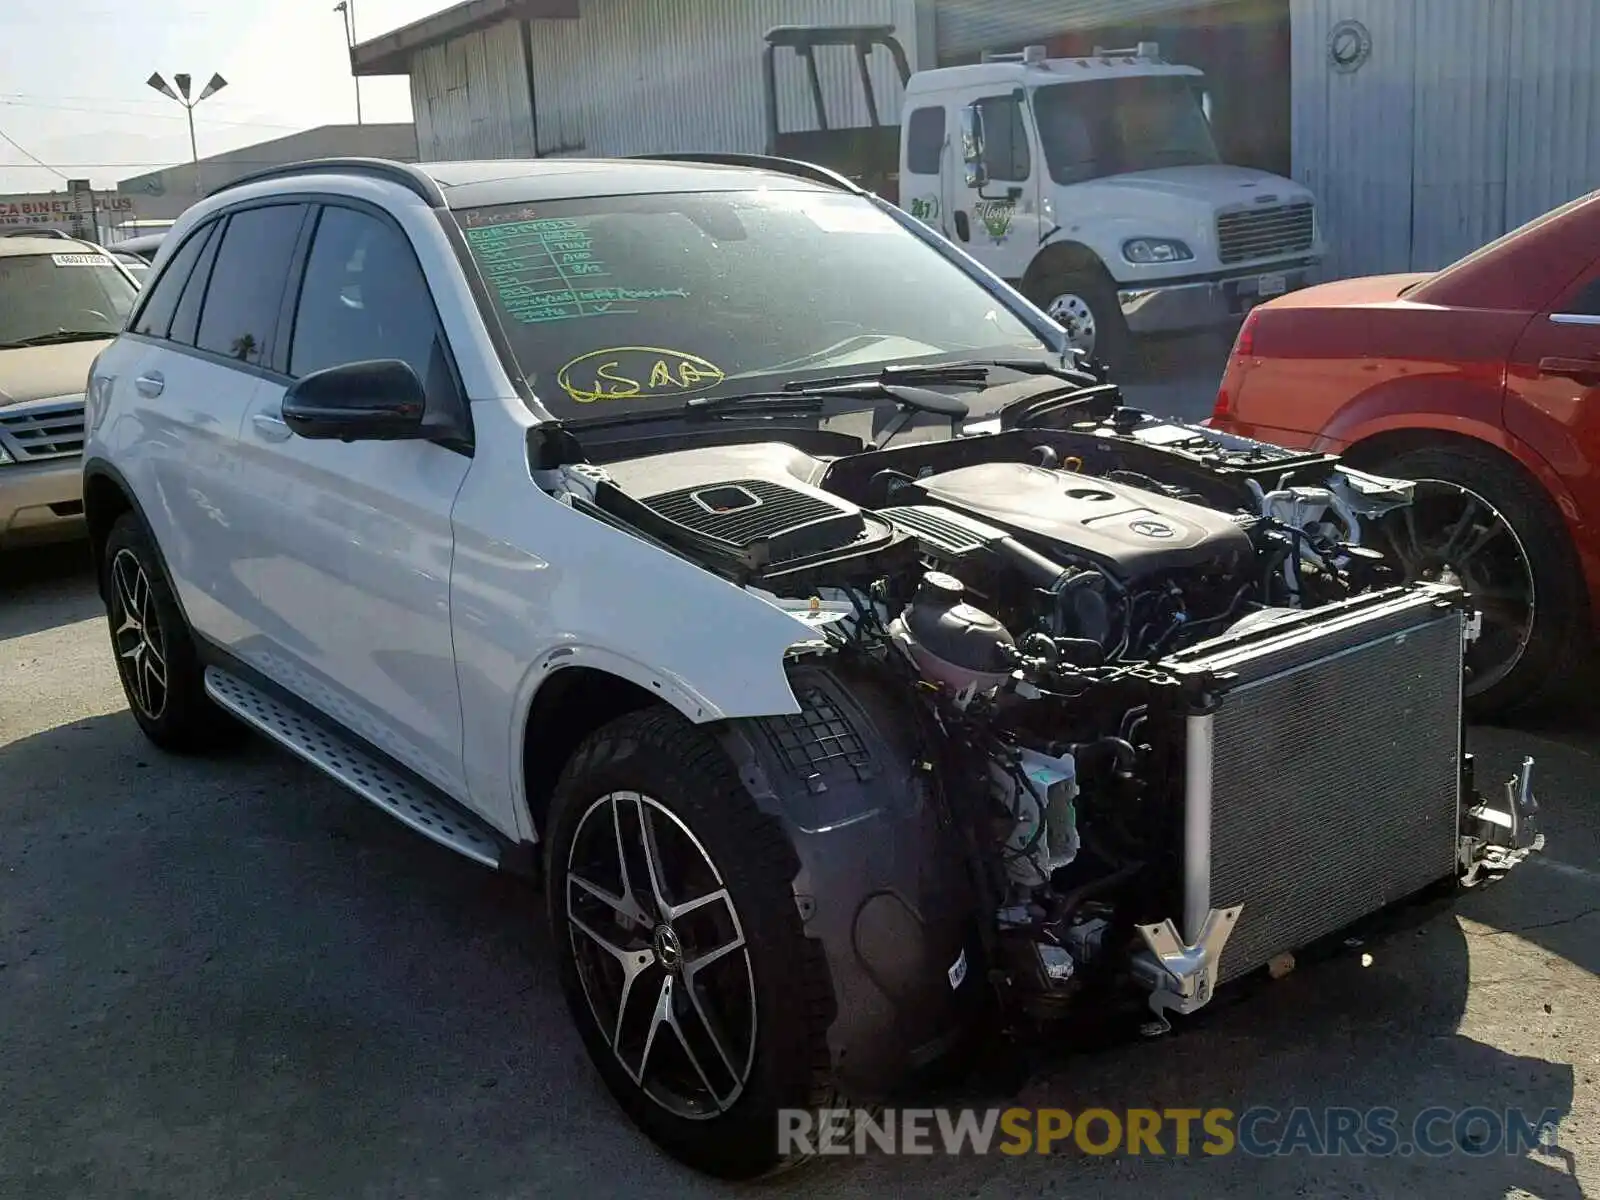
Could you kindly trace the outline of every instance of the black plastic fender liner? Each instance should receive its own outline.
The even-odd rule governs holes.
[[[802,714],[731,722],[721,728],[722,741],[756,803],[783,823],[801,864],[793,886],[807,934],[822,945],[837,1009],[829,1033],[829,1047],[840,1088],[855,1101],[886,1099],[906,1077],[960,1043],[961,1030],[981,1003],[984,985],[970,881],[958,844],[940,814],[928,769],[921,765],[911,699],[897,695],[892,682],[841,668],[799,664],[789,672]]]

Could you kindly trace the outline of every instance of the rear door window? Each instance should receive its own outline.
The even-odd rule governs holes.
[[[161,339],[167,336],[181,296],[199,257],[214,233],[215,224],[208,224],[192,234],[176,252],[150,292],[133,324],[132,332]]]
[[[270,362],[271,346],[306,206],[297,203],[270,205],[233,212],[218,247],[199,323],[196,348],[260,367]]]

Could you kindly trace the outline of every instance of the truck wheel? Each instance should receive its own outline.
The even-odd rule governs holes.
[[[187,624],[170,587],[149,532],[133,512],[120,515],[107,536],[102,563],[109,627],[118,672],[129,707],[144,734],[157,746],[176,753],[192,753],[230,748],[244,738],[245,728],[214,704],[204,691],[202,666]]]
[[[1080,271],[1047,276],[1033,287],[1032,301],[1066,329],[1070,345],[1113,371],[1122,370],[1127,364],[1131,338],[1114,287],[1100,272]]]
[[[1587,605],[1579,568],[1559,513],[1536,483],[1491,449],[1464,445],[1416,448],[1375,463],[1373,471],[1417,483],[1416,502],[1408,509],[1386,515],[1377,526],[1378,536],[1404,565],[1408,578],[1454,581],[1468,589],[1483,615],[1481,635],[1466,654],[1469,673],[1464,692],[1469,714],[1478,719],[1498,717],[1538,704],[1564,684],[1585,639]]]
[[[792,887],[799,863],[782,828],[757,808],[717,744],[672,709],[652,708],[623,717],[592,734],[569,761],[553,794],[548,825],[547,896],[561,986],[590,1056],[608,1088],[632,1121],[668,1153],[693,1168],[727,1179],[753,1179],[801,1161],[780,1142],[780,1111],[837,1107],[830,1098],[827,1036],[834,1000],[820,948],[804,934]]]

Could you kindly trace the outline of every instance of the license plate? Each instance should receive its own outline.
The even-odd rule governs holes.
[[[1263,298],[1280,295],[1287,291],[1287,277],[1283,274],[1271,274],[1259,276],[1257,283],[1258,294]]]

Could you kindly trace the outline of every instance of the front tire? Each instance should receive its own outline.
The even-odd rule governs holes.
[[[607,1087],[635,1124],[672,1156],[694,1168],[726,1179],[752,1179],[800,1161],[779,1138],[780,1111],[832,1107],[826,1030],[833,1017],[833,998],[820,948],[805,936],[792,887],[799,863],[781,825],[757,809],[717,743],[670,708],[651,708],[622,717],[591,735],[570,760],[553,795],[548,825],[547,898],[563,993],[589,1054]]]
[[[1505,717],[1543,703],[1565,685],[1587,639],[1587,601],[1579,567],[1560,514],[1537,483],[1494,450],[1469,444],[1413,448],[1375,463],[1373,471],[1417,484],[1416,500],[1411,508],[1387,515],[1378,525],[1378,540],[1403,563],[1408,579],[1443,579],[1464,585],[1483,614],[1482,634],[1466,655],[1470,673],[1464,692],[1469,714],[1477,720]]]
[[[187,754],[230,748],[241,739],[245,730],[205,695],[202,666],[191,632],[169,584],[152,538],[139,518],[130,511],[117,518],[105,541],[102,565],[109,628],[120,681],[133,716],[148,739],[162,749]]]
[[[1113,373],[1123,370],[1128,364],[1131,350],[1131,336],[1120,307],[1115,286],[1100,270],[1087,270],[1052,274],[1040,279],[1032,289],[1031,299],[1066,330],[1069,345],[1084,352],[1087,357],[1102,364]]]

